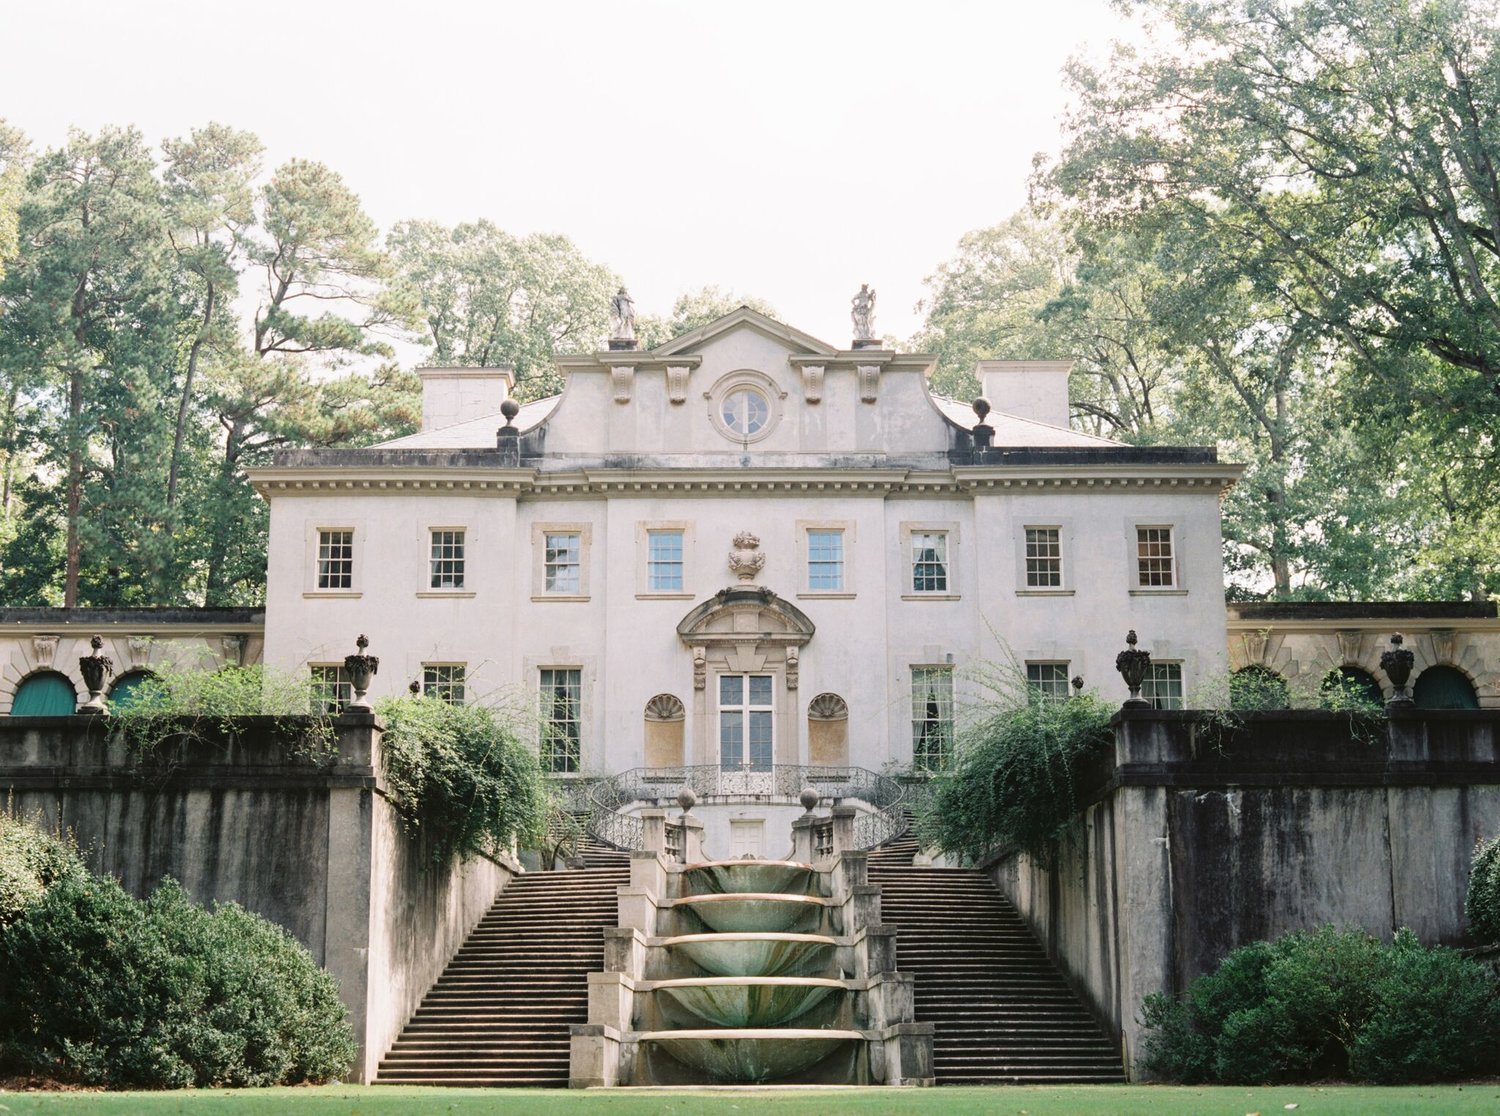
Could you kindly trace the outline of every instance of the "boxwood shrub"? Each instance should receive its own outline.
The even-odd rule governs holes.
[[[1481,841],[1476,848],[1471,864],[1471,871],[1466,898],[1465,911],[1471,937],[1483,943],[1500,943],[1500,835],[1486,842]]]

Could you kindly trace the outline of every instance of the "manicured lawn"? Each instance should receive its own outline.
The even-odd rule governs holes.
[[[403,1116],[412,1112],[480,1116],[695,1116],[699,1113],[788,1116],[842,1116],[849,1113],[877,1116],[1129,1116],[1272,1116],[1292,1110],[1298,1116],[1393,1116],[1500,1112],[1500,1081],[1481,1084],[1386,1089],[1351,1087],[1018,1087],[909,1090],[853,1089],[823,1090],[633,1090],[586,1092],[531,1090],[485,1090],[334,1086],[317,1088],[148,1093],[0,1093],[0,1114],[108,1114],[112,1116],[183,1114],[270,1116],[285,1112],[315,1116]]]

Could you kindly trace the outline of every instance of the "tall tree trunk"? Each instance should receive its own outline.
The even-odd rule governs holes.
[[[5,458],[3,480],[0,484],[0,516],[8,520],[11,515],[11,503],[14,478],[14,467],[16,452],[16,410],[18,403],[18,385],[13,383],[7,397],[3,434]]]
[[[83,397],[83,371],[75,367],[69,376],[69,437],[66,506],[66,562],[64,608],[77,607],[81,552],[79,533],[83,464],[80,444]]]
[[[228,531],[234,529],[234,524],[219,523],[210,541],[205,573],[205,606],[218,607],[224,603],[225,592],[223,567],[226,559]],[[220,479],[221,489],[226,489],[234,478],[243,430],[243,423],[237,420],[228,426],[224,458],[222,462]]]
[[[208,282],[206,301],[200,328],[190,349],[176,423],[174,442],[169,465],[166,505],[170,509],[175,501],[178,484],[178,477],[193,384],[200,355],[208,337],[216,296],[215,284]]]

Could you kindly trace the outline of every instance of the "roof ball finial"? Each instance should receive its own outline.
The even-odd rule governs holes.
[[[981,396],[973,400],[971,405],[973,410],[980,422],[984,422],[992,407],[987,398]]]

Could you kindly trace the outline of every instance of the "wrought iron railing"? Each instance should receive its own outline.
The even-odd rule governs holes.
[[[619,848],[641,849],[644,831],[640,819],[625,811],[640,807],[673,806],[684,787],[692,791],[698,803],[725,798],[794,804],[804,787],[812,787],[823,801],[863,803],[867,808],[855,818],[855,848],[872,848],[902,834],[909,824],[907,787],[902,781],[855,766],[756,765],[697,765],[633,769],[587,783],[587,828],[593,836]]]

